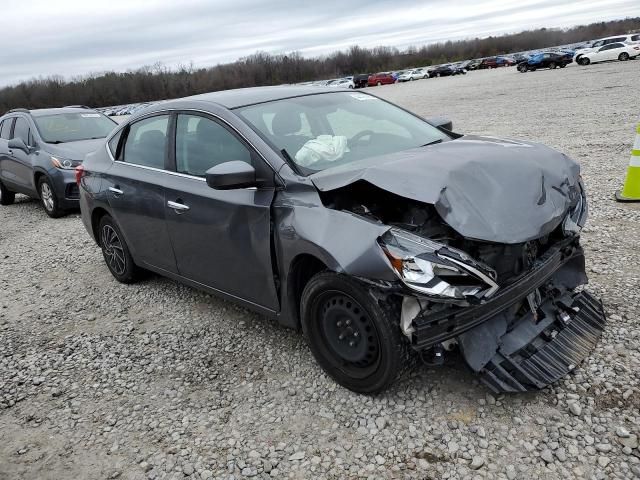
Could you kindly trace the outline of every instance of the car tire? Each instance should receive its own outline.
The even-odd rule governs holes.
[[[581,58],[581,65],[586,66],[590,64],[591,63],[589,58]]]
[[[560,68],[564,68],[567,66],[565,65],[567,64],[563,63],[559,65]]]
[[[129,284],[133,283],[139,279],[141,271],[135,264],[129,250],[123,235],[111,216],[105,214],[100,220],[98,228],[98,243],[102,250],[104,260],[109,270],[115,279],[120,283]]]
[[[528,70],[528,65],[524,64],[520,67],[520,72],[522,73],[526,73]]]
[[[379,80],[376,85],[379,86],[383,85],[382,84]]]
[[[630,57],[628,53],[624,52],[623,52],[619,54],[618,59],[620,61],[628,61]]]
[[[13,204],[15,200],[15,193],[10,191],[1,181],[0,184],[0,205],[5,206],[7,206]]]
[[[374,300],[367,287],[351,277],[331,272],[322,272],[311,278],[303,292],[301,302],[302,328],[316,361],[337,383],[355,392],[363,394],[374,394],[384,390],[410,370],[416,357],[399,327],[400,308]]]
[[[555,69],[557,68],[557,64],[555,62],[551,62],[549,65],[550,70],[551,69]]]
[[[436,73],[436,75],[434,75],[438,78],[442,75],[440,73]]]
[[[38,193],[40,197],[40,201],[47,215],[52,218],[59,218],[66,214],[63,208],[59,208],[58,199],[56,196],[55,191],[50,180],[46,176],[42,176],[38,182]]]

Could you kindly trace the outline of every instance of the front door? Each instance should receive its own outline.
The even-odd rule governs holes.
[[[139,120],[128,127],[112,167],[106,173],[105,178],[108,200],[114,217],[121,230],[137,264],[143,267],[152,267],[173,273],[177,271],[173,253],[165,222],[164,188],[169,176],[165,169],[168,147],[169,115],[156,115]]]
[[[279,309],[271,259],[271,223],[270,208],[274,193],[272,183],[268,187],[228,190],[216,190],[209,187],[204,179],[205,172],[210,168],[226,161],[239,160],[249,162],[260,172],[274,173],[235,133],[218,121],[203,115],[186,113],[177,115],[175,143],[175,166],[177,175],[172,176],[165,192],[165,210],[167,225],[176,258],[179,274],[187,279],[274,311]]]

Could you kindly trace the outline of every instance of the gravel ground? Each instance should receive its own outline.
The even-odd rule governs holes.
[[[356,395],[335,385],[314,363],[301,335],[236,306],[156,276],[132,287],[115,283],[76,214],[59,220],[48,219],[36,202],[21,197],[15,206],[0,208],[0,479],[8,479],[303,478],[597,478],[640,478],[640,384],[638,376],[640,353],[640,249],[640,205],[621,205],[611,199],[624,177],[638,113],[640,61],[519,74],[513,69],[473,72],[463,77],[426,80],[371,89],[376,93],[422,114],[449,116],[458,131],[532,139],[554,146],[580,161],[590,198],[591,216],[583,235],[592,290],[604,300],[610,323],[598,348],[574,374],[553,387],[532,395],[492,396],[453,354],[441,369],[422,368],[386,393],[372,398]]]

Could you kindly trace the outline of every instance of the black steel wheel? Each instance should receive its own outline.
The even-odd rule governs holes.
[[[322,368],[341,385],[355,392],[369,394],[379,392],[387,388],[410,367],[412,355],[409,343],[400,330],[399,323],[399,310],[379,305],[370,295],[367,288],[351,277],[330,272],[323,272],[313,277],[304,289],[301,304],[302,327],[314,356]]]
[[[98,230],[98,241],[102,251],[104,259],[111,273],[115,279],[122,283],[132,283],[137,280],[139,273],[139,269],[135,264],[131,255],[128,247],[121,232],[113,220],[109,215],[105,215],[101,218]]]
[[[15,193],[8,190],[5,185],[1,182],[0,183],[0,205],[7,206],[13,204],[15,200]]]

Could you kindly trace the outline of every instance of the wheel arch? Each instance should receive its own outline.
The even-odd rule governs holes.
[[[313,276],[323,271],[330,270],[327,264],[317,256],[309,253],[301,253],[295,257],[291,262],[287,273],[286,286],[286,301],[292,326],[299,330],[301,325],[300,310],[301,299],[304,289]]]
[[[106,215],[111,215],[105,208],[99,206],[93,209],[91,213],[91,229],[96,242],[100,247],[100,238],[98,230],[99,225],[102,218]]]

